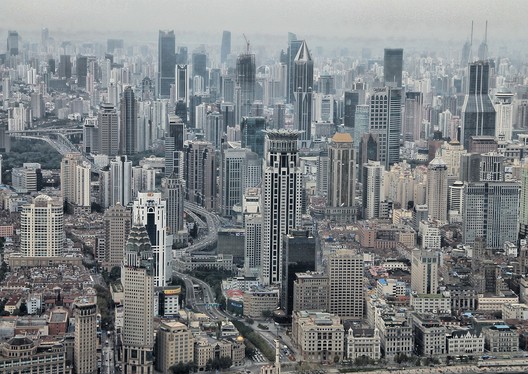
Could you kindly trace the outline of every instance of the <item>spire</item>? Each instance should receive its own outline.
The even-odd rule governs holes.
[[[294,61],[312,61],[312,59],[305,40],[303,40],[298,52],[296,56],[295,57]]]

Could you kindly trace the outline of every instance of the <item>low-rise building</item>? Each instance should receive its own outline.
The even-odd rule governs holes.
[[[350,328],[347,335],[347,359],[351,361],[358,359],[356,358],[367,357],[376,361],[381,358],[381,344],[379,332],[377,329],[354,329]]]
[[[505,324],[497,324],[483,329],[482,331],[485,341],[485,349],[491,352],[515,352],[519,351],[519,335],[516,328]]]
[[[377,328],[379,329],[381,341],[381,349],[385,357],[392,358],[397,354],[402,354],[411,355],[413,351],[413,346],[414,346],[412,325],[407,316],[401,316],[393,313],[382,314],[379,318],[376,318]]]
[[[506,303],[502,305],[502,318],[507,320],[508,319],[517,319],[524,320],[528,319],[528,306],[524,303]]]
[[[414,350],[417,355],[424,356],[437,356],[446,354],[446,334],[447,330],[446,327],[441,324],[440,320],[432,316],[414,313],[413,318]]]
[[[316,272],[308,272],[304,273],[296,273],[296,279],[293,286],[293,310],[326,310],[328,303],[328,278],[325,274]]]
[[[436,314],[447,315],[451,314],[451,301],[449,293],[444,293],[440,294],[411,294],[411,305],[417,313],[422,314]]]
[[[479,311],[502,311],[502,305],[508,303],[518,303],[519,301],[518,295],[513,294],[499,296],[479,294],[477,300],[477,306]]]
[[[456,330],[449,333],[446,337],[447,354],[454,356],[461,355],[476,355],[481,354],[484,350],[484,335],[474,330]]]
[[[244,292],[244,314],[249,317],[254,318],[261,318],[264,312],[272,312],[277,308],[279,300],[279,289],[252,288],[254,289]]]
[[[390,278],[381,278],[377,281],[376,292],[378,297],[383,298],[386,296],[405,296],[407,293],[407,284],[403,281],[398,280]]]
[[[299,311],[294,311],[292,325],[292,339],[293,343],[298,349],[302,360],[312,362],[332,363],[341,361],[344,353],[344,328],[339,317],[332,314],[319,312]]]

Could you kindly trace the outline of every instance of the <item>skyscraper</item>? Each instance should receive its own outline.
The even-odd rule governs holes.
[[[336,133],[331,140],[328,150],[329,156],[329,168],[326,172],[328,173],[328,195],[327,200],[328,202],[327,215],[333,219],[340,222],[350,222],[355,220],[355,201],[356,161],[352,138],[349,133]]]
[[[298,131],[276,130],[267,130],[266,135],[266,151],[263,190],[263,226],[262,245],[261,276],[263,284],[278,284],[282,281],[283,246],[283,236],[288,234],[291,229],[299,228],[301,221],[302,197],[302,174],[297,149],[297,142],[299,135]]]
[[[141,192],[138,196],[133,205],[133,212],[132,216],[135,221],[135,225],[140,225],[145,226],[152,249],[153,265],[153,274],[156,287],[165,287],[170,280],[172,272],[171,269],[172,242],[169,243],[167,239],[166,214],[166,202],[162,197],[161,193],[157,192]]]
[[[340,249],[328,257],[328,288],[329,292],[328,303],[329,301],[327,312],[338,315],[342,318],[362,319],[364,310],[364,288],[363,284],[364,268],[363,256],[351,250],[346,250]]]
[[[77,86],[82,89],[85,89],[86,85],[88,70],[88,57],[86,56],[77,56],[76,63],[76,64]]]
[[[99,153],[110,156],[114,156],[118,154],[119,136],[119,132],[118,115],[114,106],[108,103],[101,105],[98,115],[99,141]]]
[[[423,120],[423,92],[406,92],[405,103],[405,115],[404,122],[402,127],[403,139],[406,141],[415,141],[420,139],[422,122]],[[448,134],[442,134],[446,136]]]
[[[490,97],[488,93],[489,87],[489,71],[490,67],[488,61],[479,61],[469,64],[469,75],[467,92],[462,109],[462,122],[461,141],[465,149],[469,149],[469,141],[471,136],[495,136],[496,130],[496,113]]]
[[[354,134],[355,118],[356,110],[356,106],[359,105],[359,92],[355,91],[345,91],[344,95],[343,116],[343,122],[345,129],[345,131]]]
[[[289,33],[288,49],[287,54],[287,70],[288,68],[287,75],[288,82],[287,89],[287,103],[293,103],[295,99],[294,98],[295,85],[294,81],[294,60],[303,42],[302,40],[297,40],[296,34]]]
[[[175,43],[175,36],[174,31],[165,31],[159,30],[158,49],[158,94],[160,98],[168,98],[170,95],[170,86],[175,83],[175,66],[176,62]]]
[[[528,164],[525,164],[522,169],[521,176],[520,206],[519,219],[519,239],[526,239],[528,236]]]
[[[122,278],[124,291],[123,304],[122,354],[123,364],[123,374],[153,374],[153,358],[154,336],[153,320],[154,312],[154,280],[157,263],[153,260],[154,255],[151,245],[152,238],[143,225],[143,221],[137,220],[133,225],[126,245]]]
[[[38,257],[42,256],[51,257],[56,257],[62,255],[65,237],[64,230],[63,206],[61,202],[57,201],[46,195],[39,195],[34,200],[32,204],[27,204],[22,206],[20,218],[20,249],[24,256],[31,257]]]
[[[513,119],[513,102],[514,94],[507,89],[501,88],[496,92],[494,101],[496,113],[496,127],[495,136],[497,139],[502,138],[507,141],[512,141]]]
[[[19,35],[17,31],[8,30],[7,47],[7,55],[10,56],[15,56],[19,54]]]
[[[313,83],[313,61],[305,41],[303,41],[294,60],[293,78],[294,100],[294,113],[295,129],[301,132],[299,136],[300,140],[311,140],[312,107],[313,103],[312,97]]]
[[[120,105],[120,133],[119,150],[121,155],[131,155],[137,153],[138,123],[138,104],[131,86],[127,86],[123,92]]]
[[[75,205],[79,207],[90,208],[91,204],[90,185],[90,177],[91,171],[89,165],[84,163],[80,153],[69,153],[64,156],[61,162],[61,194],[63,199],[66,203]]]
[[[254,152],[262,159],[264,158],[264,149],[265,137],[266,121],[264,117],[243,117],[240,125],[241,139],[241,147],[250,149]]]
[[[379,161],[368,160],[368,162],[363,164],[362,179],[362,198],[363,218],[365,219],[380,218],[380,203],[384,200],[383,181],[383,173],[384,169]]]
[[[210,142],[198,141],[190,141],[187,145],[185,151],[185,174],[184,178],[186,182],[187,200],[202,206],[209,210],[215,210],[217,207],[217,192],[216,161],[215,150]]]
[[[97,308],[96,304],[85,299],[80,299],[75,301],[73,307],[75,322],[74,357],[74,368],[76,373],[81,374],[92,374],[97,373]]]
[[[180,117],[171,114],[168,117],[168,133],[165,139],[165,176],[170,176],[174,171],[179,178],[183,178],[183,146],[185,135],[185,126]]]
[[[114,205],[118,203],[126,207],[132,200],[132,162],[128,160],[127,155],[122,156],[116,156],[114,160],[110,161],[110,180],[111,188],[110,205]]]
[[[255,99],[256,73],[255,58],[255,54],[250,54],[248,49],[246,53],[238,56],[236,67],[236,83],[240,90],[240,107],[238,109],[240,116],[234,119],[238,124],[242,117],[249,116],[251,115],[251,107]]]
[[[178,232],[184,229],[184,208],[185,186],[185,182],[175,171],[167,177],[166,177],[162,186],[163,196],[167,203],[167,231],[169,235],[176,236]]]
[[[229,31],[223,31],[221,47],[221,57],[220,62],[224,64],[227,60],[227,56],[231,53],[231,32]]]
[[[103,227],[104,231],[103,235],[104,243],[104,253],[102,253],[103,257],[99,259],[104,267],[109,271],[114,267],[120,267],[124,258],[126,242],[130,232],[132,219],[130,210],[126,208],[119,203],[106,210],[103,217]]]
[[[200,81],[204,83],[200,90],[193,82],[193,94],[201,93],[205,92],[205,91],[208,86],[207,61],[207,56],[205,52],[199,51],[195,51],[192,55],[192,79],[194,83],[196,77],[201,77]]]
[[[401,115],[401,88],[384,87],[386,88],[378,89],[371,95],[370,108],[370,114],[369,133],[378,135],[378,159],[384,167],[388,170],[390,166],[399,161],[400,151]]]
[[[438,291],[438,255],[435,251],[427,250],[415,249],[412,251],[411,274],[411,290],[419,294],[436,294]]]
[[[403,49],[384,49],[384,78],[385,86],[390,87],[395,87],[402,88],[402,80],[403,58]]]
[[[190,95],[189,88],[189,84],[188,65],[176,65],[176,101],[183,101],[188,107],[189,103],[189,99]],[[187,116],[184,117],[186,118],[182,118],[183,120],[187,120]]]
[[[72,74],[72,64],[71,59],[69,55],[60,55],[59,68],[59,78],[64,78],[68,79],[71,78]]]
[[[447,222],[447,206],[448,202],[447,198],[448,192],[448,175],[447,166],[443,160],[437,157],[430,162],[428,166],[427,179],[427,202],[429,218],[433,220],[437,220],[443,222]]]

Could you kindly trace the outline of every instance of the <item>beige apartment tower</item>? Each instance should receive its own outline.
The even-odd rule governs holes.
[[[163,321],[160,325],[156,335],[156,369],[162,373],[170,373],[170,367],[179,362],[186,364],[193,361],[194,339],[190,330],[182,323],[174,321]]]
[[[75,329],[74,358],[74,368],[76,374],[93,374],[97,373],[97,324],[96,320],[97,314],[97,308],[95,303],[81,298],[74,303]]]
[[[114,267],[120,267],[124,258],[126,241],[130,232],[132,219],[130,210],[124,207],[118,202],[116,205],[106,210],[103,217],[104,237],[104,257],[102,261],[103,266],[109,271]]]

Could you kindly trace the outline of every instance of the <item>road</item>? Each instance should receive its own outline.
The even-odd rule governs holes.
[[[188,253],[200,251],[213,246],[217,243],[218,233],[220,226],[220,219],[213,213],[196,204],[186,201],[184,204],[185,210],[189,211],[198,216],[205,218],[205,222],[207,227],[207,234],[194,244],[184,249]]]
[[[101,374],[114,374],[116,373],[115,369],[116,365],[114,354],[115,350],[114,349],[114,340],[112,335],[105,331],[103,331],[101,337]]]

